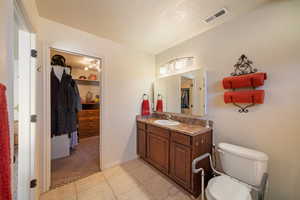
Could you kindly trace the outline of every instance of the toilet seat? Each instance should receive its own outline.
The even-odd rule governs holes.
[[[240,183],[226,175],[222,175],[211,179],[208,184],[207,188],[206,189],[206,195],[208,200],[252,200],[250,192],[252,190],[244,184]]]

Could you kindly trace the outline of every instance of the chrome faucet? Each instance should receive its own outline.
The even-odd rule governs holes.
[[[167,120],[170,120],[172,117],[172,115],[168,113],[166,115]]]

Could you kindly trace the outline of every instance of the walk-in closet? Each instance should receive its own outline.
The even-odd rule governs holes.
[[[72,182],[100,171],[100,122],[101,88],[101,59],[68,52],[55,49],[51,49],[50,53],[51,67],[50,73],[51,97],[51,188],[53,188]]]

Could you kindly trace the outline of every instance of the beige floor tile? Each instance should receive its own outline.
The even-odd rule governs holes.
[[[95,174],[94,174],[90,176],[79,180],[75,182],[76,188],[78,193],[79,192],[84,191],[96,186],[100,187],[101,185],[101,184],[105,183],[105,179],[102,173],[100,172]]]
[[[117,199],[120,200],[153,200],[153,198],[150,194],[143,186],[139,186],[139,187],[134,188],[128,192],[124,194],[117,196]]]
[[[139,159],[135,159],[124,163],[120,165],[125,171],[130,170],[128,171],[133,170],[143,165],[144,165],[143,161],[142,161]]]
[[[45,193],[41,195],[41,200],[76,200],[76,191],[74,183],[72,183],[67,185],[55,189]]]
[[[112,188],[114,193],[118,196],[127,192],[128,192],[133,189],[139,186],[140,184],[134,177],[125,173],[123,173],[116,176],[112,176],[109,178],[107,180],[109,184]]]
[[[177,192],[173,194],[171,192],[165,200],[192,200],[191,196],[188,194],[184,192],[180,191]]]
[[[104,172],[97,173],[88,177],[46,193],[41,196],[41,200],[191,200],[190,196],[165,176],[154,169],[147,164],[140,160],[133,160],[123,164],[103,171]]]
[[[166,198],[171,194],[175,193],[178,191],[176,187],[175,187],[169,182],[164,178],[160,176],[157,176],[145,183],[145,186],[148,192],[153,196],[155,200],[162,200]]]
[[[117,176],[121,174],[127,173],[126,170],[119,165],[103,170],[103,176],[104,174],[105,178],[109,178],[115,176]]]
[[[148,181],[149,181],[159,175],[157,171],[148,166],[144,164],[135,169],[133,173],[132,174],[133,178],[134,177],[140,182],[144,184]]]
[[[82,190],[77,193],[78,199],[76,200],[116,200],[115,196],[112,190],[106,181],[104,181],[96,185],[94,185],[89,188],[85,190]]]

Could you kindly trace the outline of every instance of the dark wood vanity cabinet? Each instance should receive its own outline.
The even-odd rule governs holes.
[[[176,180],[179,184],[188,189],[190,188],[191,182],[191,148],[181,144],[179,144],[175,142],[171,142],[170,151],[171,156],[170,157],[171,162],[170,165],[170,176]]]
[[[146,134],[146,125],[141,123],[138,123],[137,130],[137,154],[142,158],[146,158],[146,145],[147,147],[146,142],[147,141]]]
[[[200,196],[201,178],[199,174],[192,174],[192,160],[205,153],[211,153],[212,147],[212,130],[194,136],[181,133],[141,122],[137,122],[137,152],[140,157],[149,163],[168,176],[196,197]],[[198,164],[197,168],[202,167],[205,169],[206,177],[206,183],[210,177],[211,171],[208,158]]]
[[[146,157],[149,162],[162,171],[162,172],[167,173],[169,172],[169,139],[164,137],[159,136],[150,132],[150,133],[147,134],[147,157]]]

